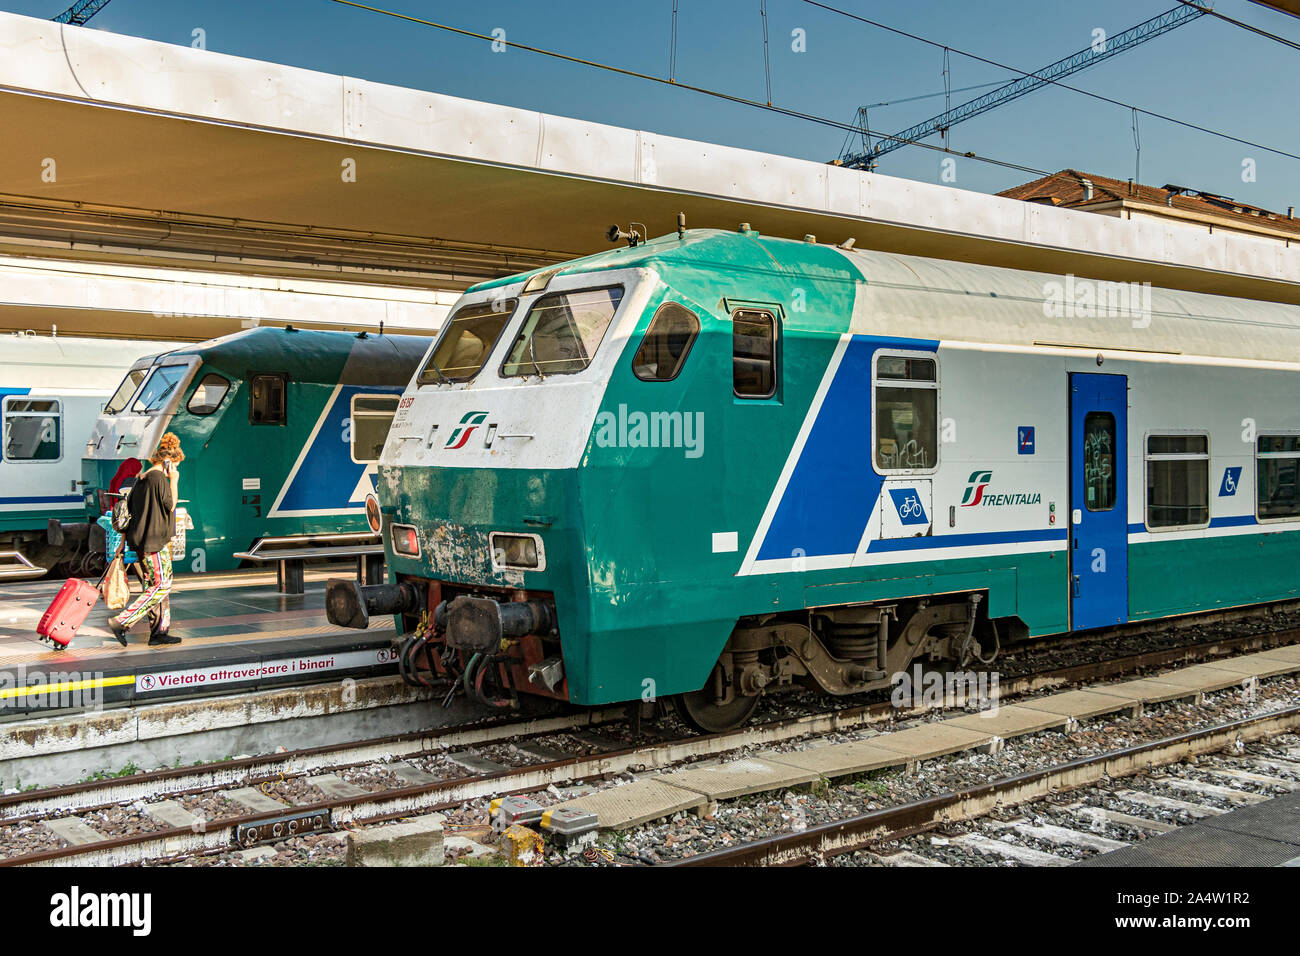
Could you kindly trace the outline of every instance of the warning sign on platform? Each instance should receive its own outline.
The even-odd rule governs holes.
[[[161,692],[279,678],[289,678],[335,671],[344,671],[394,663],[397,655],[393,649],[385,647],[361,651],[280,658],[266,661],[215,665],[189,669],[155,672],[137,675],[135,685],[136,693]]]

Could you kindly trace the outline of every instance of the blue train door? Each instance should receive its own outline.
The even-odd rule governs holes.
[[[1128,618],[1127,545],[1127,381],[1124,375],[1072,373],[1070,377],[1070,470],[1070,559],[1071,627],[1077,630],[1124,623]]]

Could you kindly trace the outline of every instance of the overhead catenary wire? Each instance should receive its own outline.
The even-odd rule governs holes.
[[[695,85],[672,81],[664,77],[546,49],[449,25],[351,0],[328,0],[331,2],[468,37],[589,67],[636,79],[672,86],[699,94],[848,132],[863,132],[861,126],[806,112]],[[1000,167],[1042,176],[1050,176],[1077,183],[1077,177],[1062,176],[1035,167],[965,151],[960,152],[926,143],[907,141],[911,144],[936,152],[957,156]],[[897,141],[897,136],[867,129],[868,134]]]
[[[632,78],[675,87],[736,104],[750,107],[848,132],[864,132],[879,138],[908,143],[930,151],[955,156],[998,167],[1071,183],[1082,184],[1082,178],[1042,169],[1025,164],[917,141],[903,140],[895,135],[867,129],[855,124],[695,85],[682,83],[668,78],[501,38],[352,0],[328,0],[331,2],[477,40],[501,44],[523,51]],[[1230,137],[1237,141],[1299,160],[1300,156]]]
[[[772,106],[771,77],[768,26],[766,0],[760,0],[760,15],[762,23],[763,54],[766,86],[766,106]]]
[[[878,21],[817,0],[800,0],[809,5],[937,48],[949,50],[969,59],[1018,74],[1023,77],[1033,78],[1094,99],[1176,125],[1288,158],[1300,160],[1300,155],[1289,151],[1250,140],[1128,103],[1048,77],[1018,68]],[[914,140],[910,145],[922,145]]]
[[[1141,184],[1140,165],[1141,141],[1140,136],[1139,118],[1136,109],[1132,113],[1131,127],[1135,148],[1135,182]]]
[[[673,0],[672,11],[669,66],[668,77],[670,83],[674,82],[676,67],[676,61],[678,26],[678,14],[679,0]]]

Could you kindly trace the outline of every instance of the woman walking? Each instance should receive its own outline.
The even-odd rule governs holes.
[[[147,615],[150,621],[149,646],[177,644],[182,639],[168,634],[170,623],[169,595],[172,585],[172,563],[170,541],[174,537],[179,465],[185,458],[175,433],[165,433],[150,460],[151,466],[140,476],[127,498],[130,520],[125,534],[128,544],[140,556],[145,578],[145,591],[115,618],[110,617],[108,624],[117,640],[125,647],[127,630]]]

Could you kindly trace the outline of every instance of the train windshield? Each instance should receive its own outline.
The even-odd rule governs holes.
[[[104,414],[114,415],[122,411],[148,373],[149,369],[145,367],[131,369],[121,383],[104,409]]]
[[[480,371],[518,303],[516,297],[465,306],[454,314],[447,323],[428,361],[418,377],[417,384],[422,385],[469,381]]]
[[[588,367],[623,297],[623,287],[615,286],[606,288],[552,293],[542,296],[533,303],[501,369],[503,377],[578,373]]]
[[[189,365],[167,365],[155,367],[131,408],[134,413],[150,414],[161,410],[176,392],[189,369]]]

